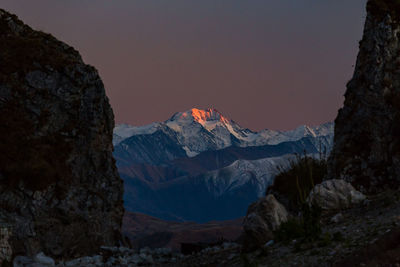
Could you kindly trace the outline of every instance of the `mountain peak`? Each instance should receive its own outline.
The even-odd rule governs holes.
[[[170,121],[187,120],[192,120],[198,123],[203,125],[207,122],[214,121],[218,121],[222,123],[229,124],[230,120],[222,115],[219,111],[213,108],[204,109],[193,108],[189,110],[188,111],[176,113],[170,120]]]

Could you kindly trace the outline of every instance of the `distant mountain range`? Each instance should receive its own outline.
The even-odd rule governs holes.
[[[114,130],[114,154],[120,174],[125,182],[125,206],[128,211],[140,212],[160,218],[169,220],[205,222],[212,220],[227,220],[244,216],[248,205],[264,193],[266,188],[271,184],[280,167],[284,168],[295,155],[305,153],[317,155],[322,152],[329,153],[333,142],[333,122],[314,127],[303,126],[291,131],[282,131],[264,130],[256,132],[243,128],[214,109],[192,109],[185,112],[179,112],[166,121],[139,127],[124,124],[116,126]]]

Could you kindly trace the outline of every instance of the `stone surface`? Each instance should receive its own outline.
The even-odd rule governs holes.
[[[355,187],[363,192],[378,192],[388,188],[400,186],[400,51],[400,26],[399,5],[398,1],[388,0],[370,0],[368,4],[368,13],[365,26],[363,39],[360,43],[360,49],[353,77],[346,88],[344,107],[340,110],[335,122],[335,132],[334,147],[329,160],[329,178],[340,178],[351,182]]]
[[[29,266],[35,264],[34,260],[31,258],[24,256],[18,256],[14,258],[13,262],[13,266],[16,267],[22,267]]]
[[[316,185],[311,191],[306,201],[311,204],[317,204],[324,211],[331,211],[344,209],[349,208],[355,205],[362,203],[366,198],[362,193],[358,191],[350,184],[343,180],[334,179],[325,181],[320,184]]]
[[[277,201],[274,196],[270,194],[267,196],[250,205],[243,223],[243,227],[245,235],[244,246],[246,250],[251,250],[260,247],[273,238],[273,231],[277,230],[282,222],[286,222],[288,218],[288,214],[284,206]]]
[[[34,259],[37,263],[47,266],[55,266],[55,262],[52,258],[48,257],[42,252],[41,252],[37,254]]]
[[[5,262],[11,262],[12,258],[12,250],[11,246],[9,242],[9,239],[12,234],[12,229],[10,225],[1,222],[1,219],[0,221],[0,266]]]
[[[75,259],[70,261],[60,262],[55,266],[62,267],[85,266],[155,266],[159,266],[163,264],[166,266],[168,266],[179,258],[183,258],[183,255],[178,253],[173,253],[169,250],[161,248],[155,249],[144,248],[139,251],[135,251],[131,249],[124,247],[102,247],[101,255],[89,256],[84,257]]]
[[[342,213],[339,213],[335,215],[330,219],[332,220],[329,220],[333,223],[338,223],[344,220],[344,218]]]
[[[33,257],[22,256],[18,256],[14,258],[13,265],[15,267],[51,267],[55,266],[55,260],[47,256],[42,252],[39,253]]]
[[[329,215],[323,217],[322,229],[322,239],[331,240],[322,244],[321,240],[303,243],[304,241],[297,239],[291,242],[276,242],[266,248],[264,247],[249,253],[244,253],[240,246],[235,249],[221,250],[216,253],[211,250],[204,250],[199,253],[182,258],[175,264],[168,263],[164,266],[173,267],[215,266],[224,266],[229,267],[238,266],[265,266],[272,267],[315,266],[322,267],[341,266],[358,266],[362,262],[372,263],[367,266],[395,266],[400,263],[400,245],[398,241],[400,237],[400,229],[393,222],[400,212],[400,192],[383,192],[372,197],[368,209],[363,205],[342,211],[344,220],[338,223],[328,223]],[[366,253],[359,254],[361,250],[375,243],[373,250],[367,249]],[[349,264],[343,264],[343,259],[357,257]],[[392,194],[394,202],[387,203],[388,194]]]
[[[121,238],[120,230],[123,212],[123,184],[118,175],[112,155],[112,133],[114,125],[113,113],[106,96],[103,84],[96,70],[91,66],[84,64],[78,52],[48,34],[33,30],[12,15],[0,9],[0,180],[0,216],[1,220],[12,225],[13,233],[9,239],[14,255],[35,255],[41,251],[54,258],[71,258],[96,252],[101,245],[117,245]]]

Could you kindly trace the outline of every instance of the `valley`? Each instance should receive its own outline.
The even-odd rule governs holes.
[[[333,140],[333,122],[314,127],[302,126],[289,132],[266,130],[255,132],[243,128],[214,109],[203,110],[192,109],[185,112],[178,112],[167,121],[140,127],[118,124],[114,130],[115,159],[120,175],[124,182],[124,203],[127,211],[124,220],[124,231],[136,247],[161,247],[166,246],[177,250],[180,242],[214,242],[219,238],[230,240],[237,239],[242,229],[241,223],[231,224],[241,220],[250,204],[265,194],[266,189],[273,183],[275,175],[288,167],[290,163],[297,160],[296,155],[310,155],[317,158],[326,157],[331,149]],[[139,227],[141,222],[146,228]],[[210,221],[220,221],[211,224]]]

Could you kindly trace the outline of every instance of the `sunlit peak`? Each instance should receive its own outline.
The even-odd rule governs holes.
[[[186,118],[190,116],[194,119],[193,120],[201,124],[203,124],[208,121],[220,121],[220,122],[228,124],[229,120],[223,116],[220,112],[215,109],[211,108],[209,108],[205,110],[194,108],[190,110],[182,113],[181,118]]]

